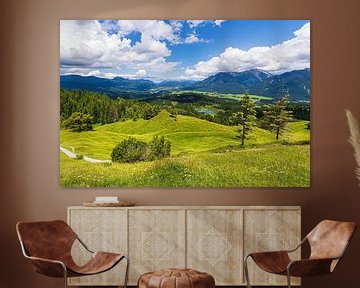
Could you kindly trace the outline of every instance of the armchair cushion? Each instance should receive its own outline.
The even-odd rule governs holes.
[[[327,274],[331,272],[331,266],[332,262],[337,260],[331,258],[323,258],[321,259],[307,259],[299,260],[291,262],[289,270],[291,276],[298,276],[296,277],[309,276]]]
[[[250,255],[257,265],[262,269],[270,273],[281,274],[287,273],[286,272],[287,266],[291,261],[287,252],[285,251],[274,251],[270,252],[265,252],[251,253]]]
[[[104,272],[110,269],[116,265],[120,261],[124,258],[124,254],[119,254],[107,252],[95,252],[90,260],[86,264],[82,266],[78,266],[72,261],[66,265],[70,272],[68,276],[90,275],[99,273]]]

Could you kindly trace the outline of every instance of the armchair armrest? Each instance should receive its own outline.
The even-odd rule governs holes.
[[[288,275],[295,276],[307,276],[324,274],[328,274],[332,272],[336,267],[338,263],[344,255],[349,244],[348,240],[346,244],[340,255],[336,257],[324,258],[315,258],[299,260],[293,261],[288,264],[287,269]]]
[[[299,248],[307,241],[307,237],[303,238],[299,244],[294,248],[289,250],[284,250],[289,253],[295,252],[298,248]]]
[[[90,248],[80,239],[78,235],[76,235],[76,238],[87,251],[91,253],[96,253],[94,251],[90,250]]]
[[[257,252],[253,252],[248,254],[245,258],[245,259],[251,256],[258,254],[265,254],[269,256],[274,255],[279,255],[286,254],[294,252],[298,249],[306,242],[307,238],[306,237],[301,240],[301,241],[295,248],[286,250],[271,251]]]

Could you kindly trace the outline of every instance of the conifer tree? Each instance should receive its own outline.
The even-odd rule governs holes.
[[[239,138],[241,138],[241,145],[244,146],[245,139],[248,139],[249,135],[253,129],[256,124],[256,107],[255,103],[250,97],[247,93],[241,99],[239,102],[240,106],[239,112],[233,113],[230,119],[231,123],[238,125],[239,125],[239,130],[238,128],[239,135],[240,133]]]
[[[63,124],[66,129],[68,129],[73,132],[79,132],[92,130],[92,124],[93,118],[91,115],[82,113],[80,112],[74,112],[68,119],[64,121],[64,124]]]
[[[275,132],[276,136],[276,140],[278,140],[280,135],[284,133],[287,129],[287,124],[293,119],[292,116],[292,111],[290,111],[286,109],[286,105],[288,101],[289,95],[287,94],[284,96],[279,100],[267,106],[266,110],[264,112],[265,123],[269,130]]]

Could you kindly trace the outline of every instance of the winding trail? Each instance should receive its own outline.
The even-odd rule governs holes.
[[[69,147],[74,151],[71,151],[65,148],[60,145],[60,151],[64,153],[64,154],[70,158],[75,159],[77,158],[77,153],[76,155],[75,150],[73,147]],[[83,155],[83,160],[84,160],[91,163],[111,163],[111,160],[102,160],[96,159]]]

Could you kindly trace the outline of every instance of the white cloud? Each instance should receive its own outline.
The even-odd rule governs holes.
[[[118,21],[114,20],[104,20],[101,24],[102,28],[108,32],[108,33],[113,34],[117,34],[119,32],[119,28]]]
[[[130,51],[130,47],[131,41],[126,38],[120,39],[115,35],[109,35],[101,26],[97,21],[89,21],[83,20],[79,21],[69,20],[61,20],[60,37],[60,61],[61,65],[74,66],[102,66],[102,64],[108,55],[115,53],[123,52],[124,53]]]
[[[177,42],[178,38],[177,32],[179,32],[178,25],[171,25],[159,20],[119,20],[118,23],[120,29],[119,33],[122,35],[127,35],[133,32],[140,32],[144,36],[152,39],[156,41],[162,40],[166,40],[172,42],[172,41]]]
[[[61,20],[60,31],[60,61],[61,67],[73,68],[114,69],[122,70],[127,69],[151,69],[165,71],[171,70],[178,63],[172,62],[167,62],[166,57],[170,56],[171,52],[166,43],[178,42],[179,24],[171,26],[163,21],[152,20],[150,21],[146,20],[132,21],[128,20],[114,21],[107,21],[103,22],[82,20],[77,21],[73,20]],[[140,41],[133,43],[126,35],[136,32],[141,34]],[[159,65],[159,67],[152,67],[152,65]]]
[[[186,21],[191,29],[194,29],[198,26],[207,23],[212,23],[216,25],[217,26],[221,26],[222,23],[226,21],[227,20],[188,20]]]
[[[214,23],[216,26],[221,26],[222,23],[226,21],[227,20],[215,20]]]
[[[189,33],[188,37],[185,38],[184,42],[185,44],[189,44],[201,42],[207,43],[211,41],[200,38],[194,33],[190,34]]]
[[[177,36],[181,31],[181,30],[183,27],[183,21],[179,20],[171,20],[170,19],[169,24],[173,29],[173,31]]]
[[[147,71],[143,69],[139,69],[135,74],[136,76],[141,77],[141,78],[146,76],[147,75]]]
[[[208,20],[188,20],[186,21],[191,29],[195,28],[201,24],[207,21]]]
[[[217,72],[232,71],[243,71],[254,68],[262,69],[274,73],[282,73],[288,71],[307,68],[310,68],[310,23],[306,23],[302,28],[294,32],[294,37],[291,39],[270,47],[254,47],[248,50],[242,50],[238,48],[228,47],[218,56],[214,57],[207,61],[201,61],[194,65],[194,67],[186,69],[185,74],[194,79],[202,79]]]
[[[113,79],[114,77],[121,76],[115,73],[102,71],[103,70],[95,70],[87,68],[61,68],[60,70],[60,74],[63,75],[72,75],[89,76],[93,76],[101,78]]]
[[[112,79],[116,77],[121,77],[129,79],[144,79],[153,78],[148,75],[148,74],[146,70],[142,69],[137,70],[135,73],[126,73],[128,74],[120,73],[107,72],[105,71],[96,69],[96,70],[89,68],[61,68],[61,72],[60,70],[61,75],[77,75],[89,77],[87,76],[93,76],[101,78]]]
[[[185,43],[187,44],[196,43],[194,42],[199,42],[200,40],[196,35],[192,34],[191,34],[185,39]]]
[[[196,32],[196,28],[201,25],[203,25],[206,23],[212,23],[217,26],[221,26],[221,22],[222,23],[227,20],[187,20],[186,22],[192,30],[192,33],[190,34],[183,40],[178,43],[179,44],[183,43],[188,44],[196,43],[201,42],[207,43],[211,42],[211,40],[199,38]]]

